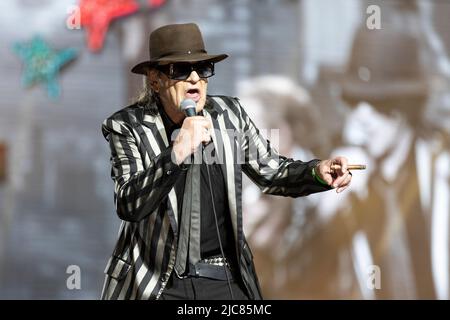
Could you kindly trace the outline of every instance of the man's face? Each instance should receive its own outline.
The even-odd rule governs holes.
[[[365,102],[360,102],[348,116],[346,122],[343,133],[345,142],[351,145],[355,145],[363,147],[369,151],[370,155],[376,158],[380,157],[393,143],[395,143],[399,125],[401,124],[401,119],[397,114],[393,114],[390,116],[380,112],[370,104]]]
[[[196,103],[196,112],[203,110],[206,101],[207,87],[208,82],[207,78],[200,78],[199,74],[194,69],[185,80],[174,80],[169,78],[165,73],[160,71],[155,73],[157,83],[156,86],[156,90],[159,94],[160,100],[165,108],[174,111],[181,111],[180,108],[181,102],[185,99],[193,99]]]

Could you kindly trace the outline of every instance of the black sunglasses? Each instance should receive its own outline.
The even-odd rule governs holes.
[[[167,75],[170,79],[177,80],[186,80],[190,75],[192,71],[196,71],[196,72],[200,78],[208,78],[214,75],[214,62],[208,62],[202,61],[204,62],[192,63],[172,63],[165,65],[160,65],[155,68]]]

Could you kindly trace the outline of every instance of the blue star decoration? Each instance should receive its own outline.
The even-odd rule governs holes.
[[[69,48],[58,51],[52,49],[46,41],[41,36],[35,36],[30,42],[14,43],[13,50],[23,62],[24,66],[24,71],[22,79],[23,86],[27,88],[37,83],[42,83],[46,85],[47,93],[50,98],[54,99],[60,96],[60,88],[57,79],[62,67],[77,56],[77,50],[73,48]]]

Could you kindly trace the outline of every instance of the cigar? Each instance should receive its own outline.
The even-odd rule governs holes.
[[[366,169],[366,165],[358,164],[349,164],[348,166],[347,164],[347,169],[350,170],[362,170]],[[342,167],[341,166],[337,164],[333,164],[332,166],[331,164],[331,170],[338,170]]]

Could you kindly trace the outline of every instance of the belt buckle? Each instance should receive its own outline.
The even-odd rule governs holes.
[[[231,271],[225,264],[221,265],[209,263],[200,262],[195,265],[194,270],[195,268],[195,277],[203,277],[218,280],[227,280],[227,278],[231,280],[233,279],[233,277]],[[228,278],[227,276],[228,273]]]
[[[222,256],[215,256],[217,257],[206,258],[200,261],[200,262],[212,265],[221,266],[225,266],[229,268],[230,268],[230,266],[226,258]]]

